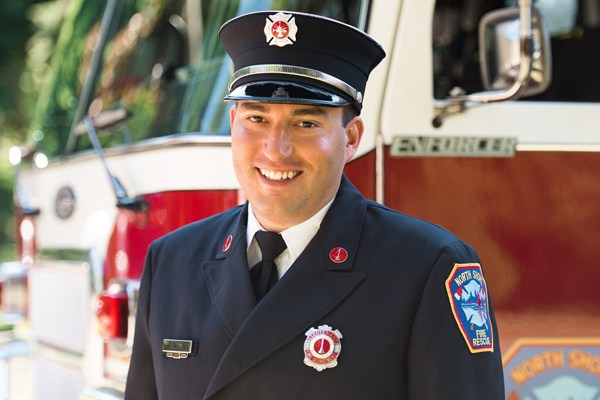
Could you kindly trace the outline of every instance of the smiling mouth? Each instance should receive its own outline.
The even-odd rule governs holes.
[[[302,172],[298,171],[287,171],[283,172],[279,171],[272,171],[264,169],[259,169],[260,173],[265,177],[270,180],[276,181],[280,181],[292,179],[299,175]]]

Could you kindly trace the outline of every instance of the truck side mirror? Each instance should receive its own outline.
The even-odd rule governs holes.
[[[447,117],[465,112],[468,102],[483,104],[514,100],[542,92],[549,86],[551,78],[551,55],[549,32],[543,25],[541,15],[533,8],[533,0],[518,0],[519,7],[496,10],[484,15],[480,23],[479,45],[481,57],[481,68],[485,91],[469,94],[459,87],[452,89],[446,103],[436,107],[432,124],[435,128],[440,128]]]
[[[514,85],[518,78],[520,68],[523,61],[521,55],[521,26],[518,9],[511,8],[492,11],[486,14],[481,20],[479,27],[480,69],[485,90],[505,90]],[[531,70],[520,97],[530,96],[541,93],[547,89],[551,80],[551,55],[550,36],[542,21],[539,12],[534,12],[532,16],[532,33]]]

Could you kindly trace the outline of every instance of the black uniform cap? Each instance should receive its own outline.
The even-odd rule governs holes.
[[[256,101],[333,106],[353,105],[360,114],[367,79],[371,71],[386,56],[383,48],[367,34],[351,26],[329,18],[304,13],[281,11],[266,11],[242,15],[224,23],[219,32],[221,42],[233,61],[234,71],[229,84],[229,94],[224,99],[230,101]]]

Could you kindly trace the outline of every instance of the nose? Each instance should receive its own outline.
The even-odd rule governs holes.
[[[272,161],[278,161],[289,157],[293,151],[293,146],[291,134],[284,126],[278,124],[272,126],[265,138],[263,146],[263,153]]]

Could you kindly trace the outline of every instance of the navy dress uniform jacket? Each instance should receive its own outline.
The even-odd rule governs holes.
[[[489,308],[494,337],[493,352],[471,353],[452,313],[445,283],[455,263],[479,263],[478,257],[473,249],[455,236],[440,227],[389,209],[366,199],[343,177],[340,189],[318,232],[298,259],[261,302],[257,305],[249,277],[246,252],[247,205],[241,206],[184,227],[154,242],[149,249],[140,289],[134,345],[125,398],[129,400],[174,399],[252,399],[269,400],[292,399],[408,399],[414,400],[469,399],[499,400],[504,398],[502,367],[493,310]],[[327,325],[343,334],[337,366],[320,371],[304,364],[304,345],[307,329]],[[162,351],[163,339],[194,340],[195,353],[184,359],[167,358]],[[349,253],[346,262],[337,263],[330,260],[330,251],[340,246]],[[229,248],[222,246],[230,234],[233,239]]]

